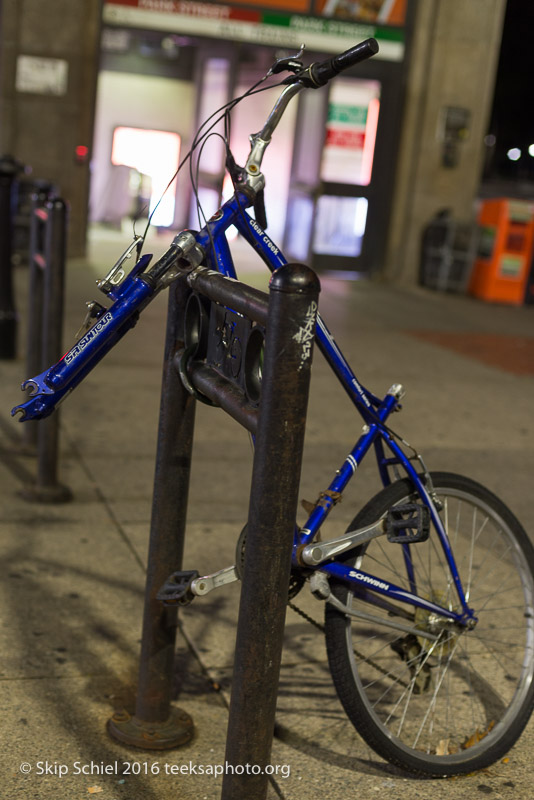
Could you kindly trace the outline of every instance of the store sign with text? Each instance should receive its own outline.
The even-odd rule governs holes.
[[[347,49],[365,38],[375,37],[381,46],[377,58],[392,61],[401,61],[404,54],[404,37],[402,28],[398,26],[404,22],[404,0],[379,0],[372,4],[373,12],[365,13],[365,3],[353,0],[266,0],[262,3],[248,2],[246,8],[240,5],[241,0],[234,0],[233,5],[187,0],[106,0],[102,19],[108,25],[141,27],[185,34],[293,48],[298,49],[303,41],[309,50],[336,53]]]

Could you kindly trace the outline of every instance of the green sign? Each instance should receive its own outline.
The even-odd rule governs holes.
[[[365,126],[367,118],[368,109],[364,106],[353,106],[347,105],[330,103],[328,111],[328,122],[342,123],[357,126]]]

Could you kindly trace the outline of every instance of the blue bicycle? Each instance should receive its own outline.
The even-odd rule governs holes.
[[[428,471],[421,457],[388,426],[391,414],[400,409],[403,388],[395,383],[384,397],[378,397],[358,381],[320,315],[315,330],[317,345],[363,419],[363,431],[326,489],[310,507],[307,522],[295,532],[289,602],[305,584],[325,606],[325,635],[330,669],[341,703],[358,732],[377,753],[400,767],[420,775],[441,776],[463,773],[486,767],[504,755],[517,740],[528,721],[534,704],[534,549],[517,519],[495,495],[471,479],[450,473]],[[304,68],[299,55],[276,61],[264,79],[286,71],[281,93],[261,131],[251,137],[251,149],[244,167],[239,167],[230,152],[226,135],[227,163],[235,193],[198,232],[187,230],[178,234],[165,254],[152,267],[150,255],[141,255],[142,237],[138,237],[99,285],[112,303],[107,308],[98,303],[89,304],[85,333],[57,364],[23,384],[31,399],[12,410],[26,420],[46,417],[136,322],[140,311],[163,289],[177,280],[187,280],[206,267],[236,279],[227,233],[232,225],[272,271],[287,263],[281,251],[265,232],[263,156],[275,129],[290,100],[303,90],[320,88],[341,71],[376,53],[376,41],[367,40],[342,54]],[[384,488],[360,510],[343,536],[321,541],[321,527],[349,485],[364,457],[373,449]],[[246,531],[237,541],[236,564],[211,575],[191,578],[184,592],[184,602],[241,577]],[[227,120],[232,106],[263,87],[256,85],[201,128],[187,157],[194,180],[193,160],[219,120]],[[261,400],[261,336],[257,336],[256,382],[249,392],[249,402]],[[204,358],[197,329],[191,358]],[[137,261],[128,275],[124,261],[137,249]],[[188,359],[182,357],[181,375],[188,386]],[[222,327],[228,311],[219,309]]]

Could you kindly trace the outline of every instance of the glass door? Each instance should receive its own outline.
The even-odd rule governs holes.
[[[394,173],[401,105],[400,72],[393,73],[389,64],[368,64],[368,77],[339,77],[322,90],[300,94],[290,196],[285,233],[285,249],[290,258],[306,262],[320,272],[341,270],[347,278],[368,274],[382,266],[387,232],[391,199],[391,177]]]

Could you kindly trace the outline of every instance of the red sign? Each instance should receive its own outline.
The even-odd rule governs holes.
[[[335,128],[329,127],[327,131],[326,140],[326,145],[343,148],[358,149],[363,149],[365,138],[365,131],[359,131],[351,130],[344,128]]]

